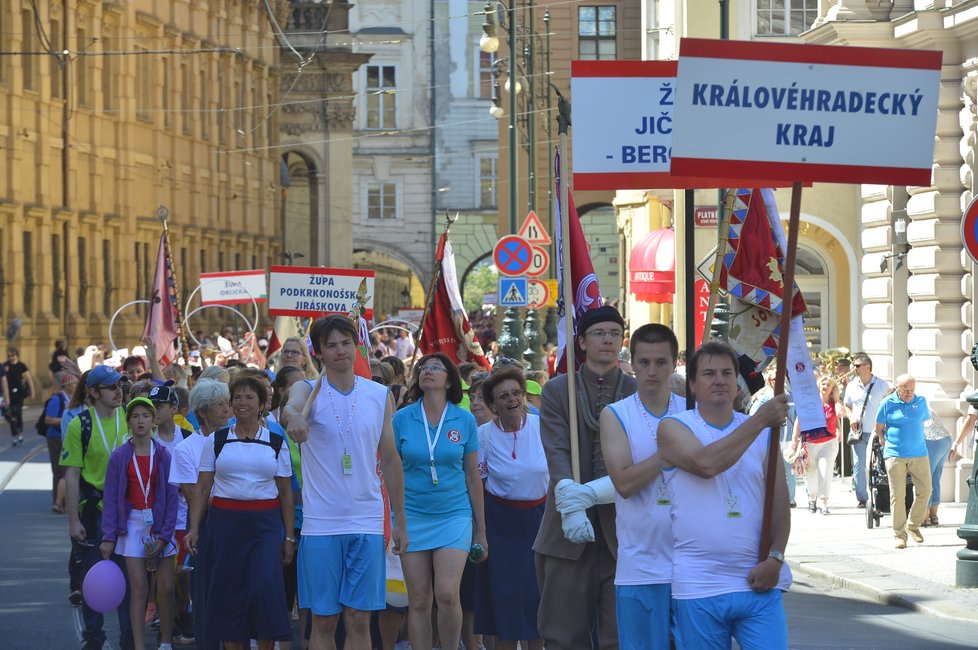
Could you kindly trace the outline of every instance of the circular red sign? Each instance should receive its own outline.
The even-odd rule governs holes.
[[[531,265],[533,252],[531,246],[527,241],[516,235],[506,235],[497,242],[493,253],[495,265],[500,273],[507,276],[519,276],[524,275]]]
[[[962,241],[966,251],[973,261],[978,262],[978,196],[969,205],[965,211],[961,223],[961,233]]]

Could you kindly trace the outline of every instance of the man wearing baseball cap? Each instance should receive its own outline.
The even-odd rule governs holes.
[[[66,500],[70,537],[80,544],[82,551],[82,569],[83,575],[101,559],[99,548],[101,541],[102,497],[106,471],[111,453],[128,439],[128,430],[124,414],[120,406],[122,402],[121,374],[105,365],[96,367],[87,374],[86,386],[92,406],[75,417],[68,425],[60,461],[61,466],[65,467]],[[82,608],[85,629],[83,633],[83,650],[93,650],[104,646],[103,615],[93,610],[83,601]],[[133,648],[132,628],[129,613],[129,590],[117,609],[120,629],[120,649]],[[112,556],[125,574],[125,564],[117,554]]]
[[[578,320],[576,340],[579,354],[583,350],[585,363],[576,374],[577,396],[573,403],[568,400],[567,374],[554,377],[543,386],[540,411],[541,436],[548,462],[550,485],[545,511],[535,543],[537,576],[541,594],[538,628],[549,649],[592,648],[592,632],[596,623],[598,647],[604,650],[615,650],[619,647],[616,623],[615,574],[617,550],[615,490],[604,463],[599,434],[599,418],[604,407],[636,393],[636,381],[618,369],[618,356],[624,336],[624,321],[615,307],[604,306],[584,313]],[[568,416],[569,408],[577,408],[580,484],[574,481],[571,461]]]

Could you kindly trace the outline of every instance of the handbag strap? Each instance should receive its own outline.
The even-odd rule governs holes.
[[[875,375],[869,385],[866,391],[865,396],[864,402],[862,407],[859,419],[860,427],[860,431],[862,431],[863,420],[868,403],[871,396],[871,392],[875,384]]]

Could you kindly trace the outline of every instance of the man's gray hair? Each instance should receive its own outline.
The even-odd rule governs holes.
[[[191,412],[200,418],[200,412],[203,411],[222,400],[230,400],[230,394],[228,385],[220,381],[209,379],[198,380],[198,382],[190,392],[189,406]]]

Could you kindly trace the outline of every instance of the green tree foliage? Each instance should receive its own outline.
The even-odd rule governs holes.
[[[482,307],[484,293],[496,293],[498,289],[498,273],[490,258],[486,258],[475,266],[466,276],[462,290],[464,303],[466,311],[471,311]]]

